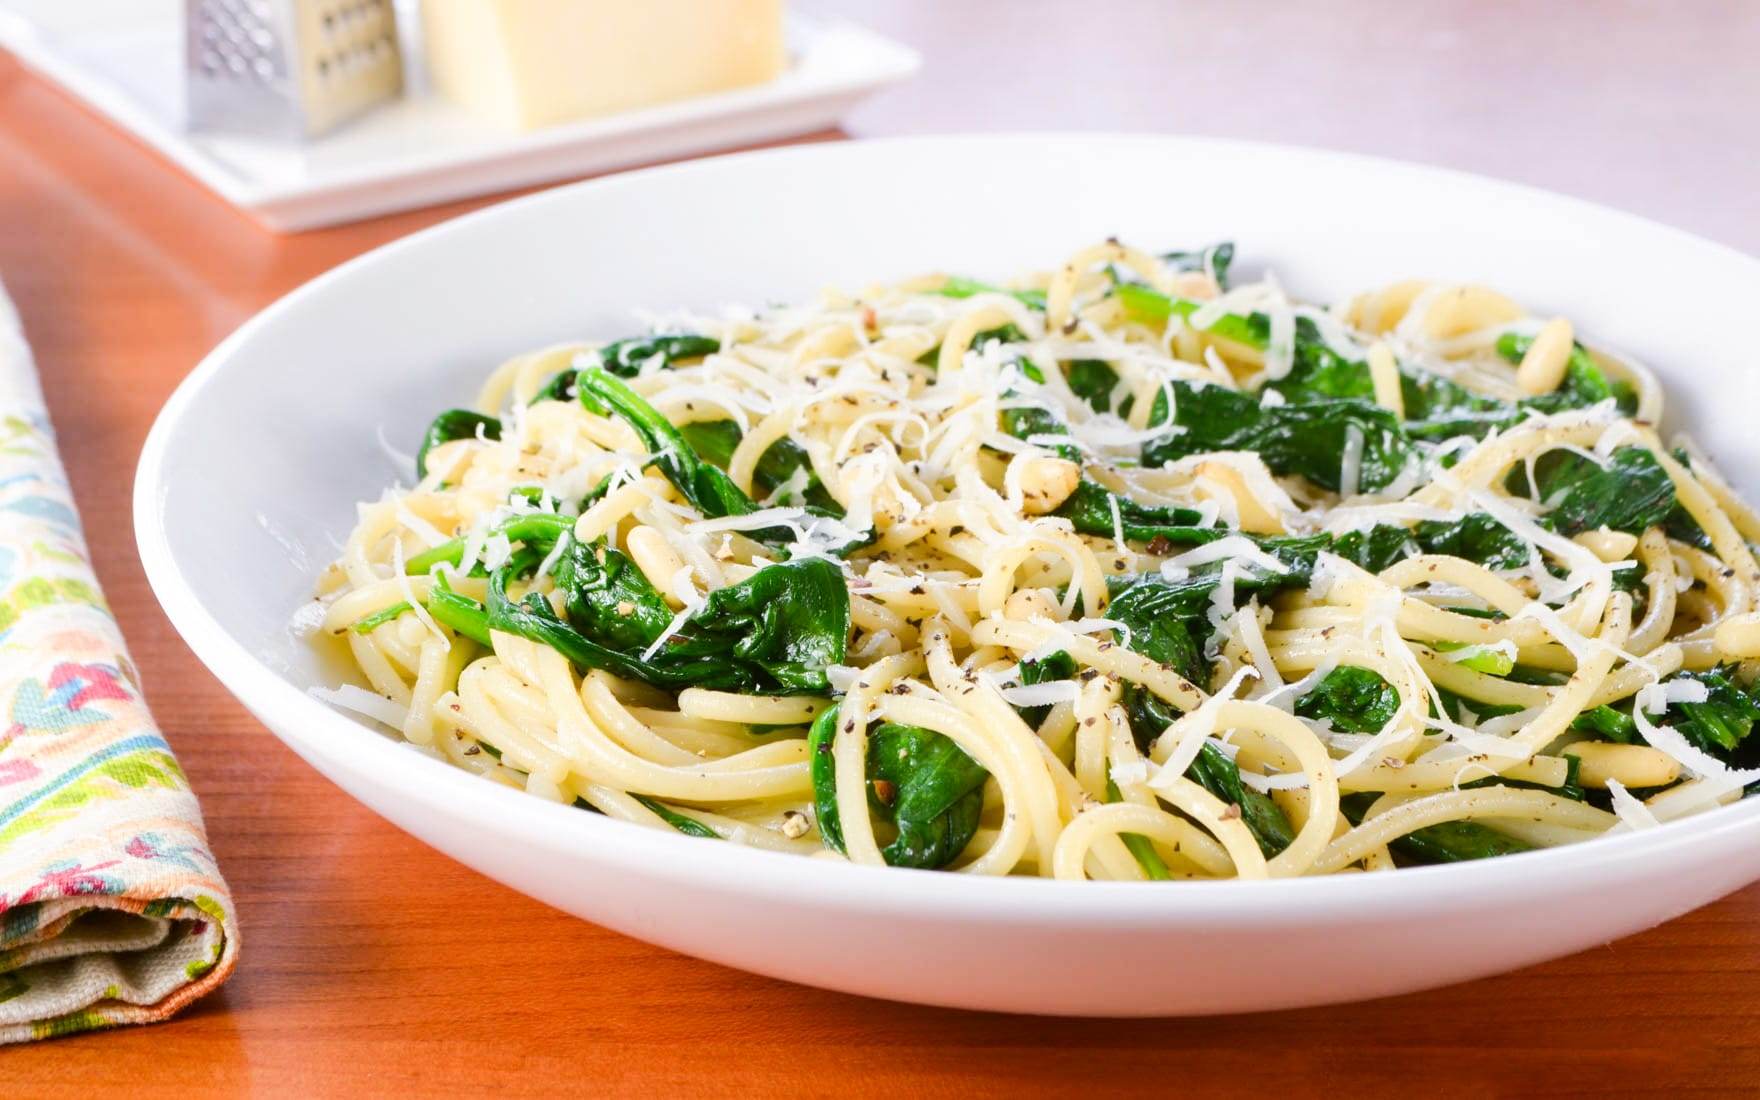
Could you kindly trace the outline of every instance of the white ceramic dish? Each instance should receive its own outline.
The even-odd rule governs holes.
[[[306,146],[239,135],[188,132],[182,127],[182,0],[0,0],[0,44],[273,230],[296,231],[536,183],[831,127],[860,98],[913,74],[921,63],[917,53],[885,37],[848,24],[791,18],[788,27],[790,63],[780,78],[763,85],[527,132],[509,132],[483,122],[429,90],[413,28],[420,22],[408,0],[397,3],[410,91],[404,98]]]
[[[1321,879],[1160,887],[977,879],[950,873],[867,869],[710,843],[615,822],[498,787],[424,757],[306,695],[322,673],[286,624],[363,500],[397,477],[376,433],[408,445],[436,409],[463,399],[502,356],[563,338],[621,336],[633,327],[628,308],[756,302],[941,268],[995,276],[1050,263],[1108,233],[1167,247],[1231,237],[1302,292],[1318,299],[1416,273],[1490,282],[1653,364],[1675,391],[1675,408],[1743,486],[1760,485],[1748,414],[1760,392],[1727,323],[1760,296],[1760,262],[1668,228],[1566,198],[1448,172],[1310,151],[1174,138],[1020,136],[920,139],[788,149],[649,170],[532,195],[434,228],[347,263],[266,310],[219,346],[172,397],[147,441],[136,484],[136,529],[148,575],[169,615],[199,657],[279,737],[336,783],[401,827],[484,873],[576,915],[684,952],[795,981],[895,999],[1019,1012],[1120,1015],[1220,1013],[1349,1000],[1461,981],[1600,944],[1692,909],[1760,877],[1760,798],[1653,831],[1473,864]]]

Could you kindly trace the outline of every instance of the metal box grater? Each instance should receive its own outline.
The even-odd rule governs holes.
[[[238,131],[267,136],[308,137],[318,136],[375,104],[402,93],[403,71],[392,0],[185,0],[188,122],[191,128]]]

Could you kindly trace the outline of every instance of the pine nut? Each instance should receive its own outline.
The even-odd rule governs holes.
[[[675,609],[683,607],[683,601],[674,589],[673,579],[684,567],[682,560],[660,532],[649,526],[641,525],[633,528],[626,537],[626,548],[631,558],[647,579]]]
[[[1588,741],[1569,745],[1562,752],[1579,759],[1578,781],[1585,787],[1605,788],[1610,778],[1629,788],[1642,788],[1660,786],[1674,781],[1680,775],[1680,764],[1670,756],[1650,746]]]
[[[1523,392],[1533,395],[1551,393],[1562,383],[1565,377],[1574,340],[1574,334],[1570,321],[1558,316],[1546,324],[1526,351],[1517,370],[1517,384]]]
[[[1477,286],[1459,286],[1443,291],[1430,303],[1423,318],[1425,332],[1432,340],[1444,340],[1516,320],[1523,315],[1523,310],[1507,297],[1488,288]]]
[[[1760,612],[1750,612],[1727,618],[1718,625],[1714,635],[1715,646],[1721,652],[1731,657],[1744,660],[1760,657]]]
[[[1061,609],[1044,589],[1018,589],[1007,598],[1003,606],[1004,618],[1017,621],[1027,621],[1036,617],[1057,620],[1062,620]]]
[[[1638,543],[1638,537],[1626,532],[1615,531],[1604,527],[1599,529],[1583,532],[1575,537],[1574,541],[1588,549],[1604,562],[1618,562],[1630,559]]]
[[[1214,279],[1206,272],[1182,272],[1173,279],[1173,287],[1175,296],[1192,300],[1207,301],[1220,295],[1220,289]]]
[[[1226,493],[1234,504],[1239,528],[1246,533],[1272,535],[1285,533],[1285,527],[1279,515],[1255,496],[1242,474],[1231,465],[1217,461],[1203,461],[1194,466],[1194,491],[1201,499],[1216,499],[1218,490]]]
[[[1373,386],[1376,403],[1394,413],[1396,417],[1403,420],[1405,416],[1401,378],[1395,358],[1391,350],[1385,343],[1377,342],[1371,346],[1368,352],[1367,362]]]
[[[1081,469],[1076,463],[1062,458],[1039,455],[1020,455],[1011,461],[1006,483],[1010,488],[1017,487],[1021,494],[1023,511],[1030,515],[1042,515],[1055,510],[1074,492],[1080,481]]]

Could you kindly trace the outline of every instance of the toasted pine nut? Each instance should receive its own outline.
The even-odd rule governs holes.
[[[1374,389],[1376,403],[1387,409],[1403,420],[1405,416],[1401,378],[1396,361],[1390,348],[1384,342],[1377,342],[1369,348],[1367,362]]]
[[[1604,528],[1582,532],[1572,540],[1588,549],[1604,562],[1615,562],[1629,560],[1638,543],[1637,535]]]
[[[684,567],[682,560],[660,532],[649,526],[639,525],[630,530],[626,538],[626,547],[635,564],[673,608],[681,608],[684,602],[675,591],[674,578]]]
[[[1286,529],[1279,515],[1255,496],[1241,473],[1229,464],[1218,461],[1203,461],[1194,466],[1194,492],[1203,499],[1215,499],[1218,489],[1228,494],[1235,506],[1239,526],[1242,531],[1254,534],[1284,534]]]
[[[660,499],[667,499],[661,492],[671,490],[670,484],[645,476],[642,483],[626,485],[609,493],[582,513],[575,523],[574,536],[578,542],[589,544],[612,533],[622,520],[638,507],[648,502],[650,493],[660,495]]]
[[[1732,616],[1719,623],[1714,635],[1714,644],[1719,651],[1731,657],[1744,660],[1760,657],[1760,612],[1751,612]]]
[[[1220,289],[1214,279],[1205,272],[1193,271],[1181,273],[1174,278],[1173,283],[1174,294],[1179,297],[1195,300],[1209,300],[1219,296]]]
[[[1413,303],[1431,284],[1422,280],[1406,280],[1357,297],[1349,305],[1346,312],[1347,322],[1367,332],[1379,334],[1390,331],[1401,322]]]
[[[1524,393],[1535,395],[1553,392],[1564,380],[1574,339],[1573,329],[1569,321],[1562,317],[1555,317],[1543,327],[1525,353],[1517,370],[1517,383]]]
[[[1587,787],[1605,788],[1610,778],[1629,788],[1655,787],[1673,782],[1680,775],[1680,764],[1665,753],[1646,745],[1632,745],[1607,742],[1587,741],[1571,744],[1562,752],[1577,757],[1580,762],[1578,776],[1580,784]]]
[[[1025,621],[1035,617],[1059,620],[1063,618],[1060,608],[1044,589],[1017,589],[1007,598],[1003,606],[1003,617],[1017,621]]]
[[[1523,316],[1523,310],[1506,296],[1484,287],[1468,285],[1450,288],[1437,295],[1427,308],[1423,319],[1425,332],[1432,340],[1444,340],[1515,320]]]
[[[1053,511],[1074,492],[1080,482],[1081,468],[1076,463],[1059,457],[1023,454],[1015,457],[1010,463],[1004,484],[1011,489],[1018,487],[1021,494],[1023,511],[1030,515],[1041,515]]]

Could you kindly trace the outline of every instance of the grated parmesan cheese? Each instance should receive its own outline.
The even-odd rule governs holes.
[[[1198,708],[1175,720],[1157,738],[1151,754],[1160,755],[1157,751],[1161,743],[1172,737],[1172,746],[1161,766],[1154,787],[1164,789],[1188,770],[1205,743],[1215,732],[1221,706],[1232,699],[1246,678],[1258,676],[1258,672],[1250,667],[1242,667],[1235,672],[1221,689],[1202,702]]]
[[[1733,769],[1689,741],[1673,727],[1654,723],[1649,716],[1664,713],[1670,704],[1704,702],[1708,697],[1707,685],[1696,680],[1684,679],[1651,684],[1636,693],[1632,716],[1645,741],[1676,760],[1689,774],[1700,777],[1739,782],[1744,785],[1760,778],[1760,769]]]
[[[1604,781],[1610,797],[1611,808],[1619,818],[1622,825],[1635,830],[1639,830],[1657,827],[1660,823],[1648,806],[1631,794],[1623,784],[1616,779],[1609,777]]]
[[[407,709],[388,698],[350,684],[343,684],[335,688],[316,686],[306,689],[311,696],[338,707],[372,719],[394,729],[401,730],[407,718]]]
[[[588,493],[634,485],[593,533],[616,544],[631,522],[655,528],[687,564],[667,580],[680,608],[642,657],[652,660],[705,606],[710,592],[783,558],[832,558],[860,600],[847,659],[859,665],[914,651],[930,616],[966,633],[953,654],[1012,706],[1071,706],[1088,680],[1020,684],[1020,665],[1100,636],[1129,648],[1130,629],[1103,615],[1104,597],[1071,621],[1083,592],[1141,565],[1116,496],[1098,532],[1059,516],[1024,517],[1020,455],[1079,454],[1085,473],[1145,504],[1196,509],[1203,527],[1238,527],[1244,515],[1256,535],[1347,532],[1488,514],[1530,546],[1527,562],[1497,574],[1540,597],[1520,610],[1581,663],[1613,653],[1634,670],[1652,667],[1595,636],[1622,568],[1544,527],[1548,504],[1509,496],[1475,456],[1483,446],[1529,467],[1552,449],[1605,465],[1618,446],[1653,442],[1652,425],[1623,418],[1614,404],[1527,419],[1488,436],[1414,442],[1392,482],[1374,489],[1366,431],[1348,425],[1338,460],[1338,493],[1271,472],[1256,452],[1204,453],[1144,468],[1141,448],[1187,429],[1149,422],[1157,393],[1177,413],[1175,385],[1222,386],[1271,409],[1289,400],[1263,384],[1289,375],[1299,334],[1359,362],[1370,340],[1385,340],[1403,363],[1507,401],[1520,394],[1492,344],[1501,333],[1534,331],[1528,320],[1432,334],[1424,326],[1437,289],[1329,311],[1294,303],[1273,278],[1235,287],[1160,325],[1121,315],[1101,263],[1087,262],[1024,284],[1075,306],[1068,323],[1046,333],[1044,315],[1007,292],[943,298],[934,282],[826,295],[815,303],[652,319],[654,332],[699,332],[720,341],[720,351],[687,363],[641,362],[632,385],[676,425],[726,416],[744,433],[777,429],[807,456],[753,513],[707,519],[660,477],[622,420],[591,417],[572,401],[506,408],[501,439],[459,445],[417,498],[390,493],[362,519],[375,524],[364,570],[351,561],[343,581],[394,580],[427,630],[448,638],[415,597],[402,555],[460,538],[459,575],[505,567],[518,548],[496,527],[532,510],[577,516]],[[1319,553],[1304,602],[1292,587],[1268,617],[1246,586],[1291,570],[1252,537],[1220,529],[1216,541],[1151,555],[1169,581],[1214,568],[1217,582],[1202,613],[1212,628],[1206,652],[1245,653],[1226,685],[1163,730],[1157,742],[1165,768],[1122,748],[1108,774],[1121,785],[1165,790],[1209,744],[1234,757],[1233,731],[1215,728],[1224,700],[1241,696],[1285,712],[1353,653],[1401,691],[1399,712],[1378,731],[1360,735],[1303,719],[1327,749],[1334,775],[1422,760],[1426,776],[1466,782],[1527,749],[1512,743],[1543,711],[1542,705],[1484,720],[1464,707],[1452,718],[1424,670],[1434,658],[1399,634],[1399,618],[1432,607],[1488,607],[1472,585],[1414,583],[1406,593],[1333,554]],[[1744,778],[1655,718],[1670,705],[1707,697],[1704,684],[1680,679],[1640,690],[1635,718],[1644,739],[1697,776],[1648,804],[1609,784],[1621,828],[1642,828],[1740,793]],[[973,644],[975,596],[990,601],[995,561],[1019,562],[1018,587],[1061,592],[1062,621],[1032,618],[1044,637],[1029,650]],[[1060,789],[1034,780],[1003,783],[1010,811],[1033,816],[1042,872],[1062,823]],[[350,686],[314,696],[415,735],[450,720]],[[1260,372],[1241,383],[1245,365],[1214,327],[1226,314],[1261,314],[1267,333]],[[1064,367],[1081,360],[1107,363],[1117,376],[1108,393],[1075,395]],[[531,390],[539,363],[527,355],[484,388],[489,401]],[[1065,427],[1017,438],[1000,429],[1002,413],[1040,408]],[[1308,775],[1246,771],[1241,781],[1260,792],[1306,786]],[[1520,648],[1506,640],[1440,652],[1453,663],[1490,653],[1514,661]],[[532,588],[562,611],[565,595],[545,580],[564,548],[558,541],[538,569]],[[1128,267],[1164,293],[1174,277],[1134,250]],[[920,665],[898,687],[921,703],[936,695]],[[834,692],[852,691],[863,670],[840,664],[825,670]],[[409,619],[371,644],[428,644]],[[836,500],[842,520],[803,506],[814,484]],[[294,617],[298,629],[318,627],[330,605],[313,600]],[[568,794],[548,770],[523,784],[548,797]],[[1005,321],[1021,329],[1022,340],[980,335]],[[404,470],[410,464],[378,431],[380,448]],[[1682,660],[1676,647],[1663,646],[1654,668]],[[1285,683],[1277,659],[1309,672]],[[530,485],[544,491],[535,502],[506,493]],[[1570,443],[1530,434],[1569,430]],[[1377,381],[1399,383],[1399,363]],[[1404,313],[1391,334],[1379,321]]]
[[[1054,705],[1060,703],[1074,703],[1079,699],[1081,686],[1076,680],[1054,680],[1031,684],[996,688],[1000,695],[1011,705],[1021,707],[1032,707]]]
[[[1347,425],[1340,466],[1340,495],[1347,499],[1358,495],[1360,485],[1361,465],[1365,447],[1365,438],[1362,429],[1353,423]]]
[[[1227,561],[1247,564],[1268,573],[1281,574],[1289,571],[1286,565],[1250,539],[1237,534],[1208,542],[1168,559],[1164,564],[1164,572],[1169,565],[1176,570],[1186,570],[1218,561]]]

